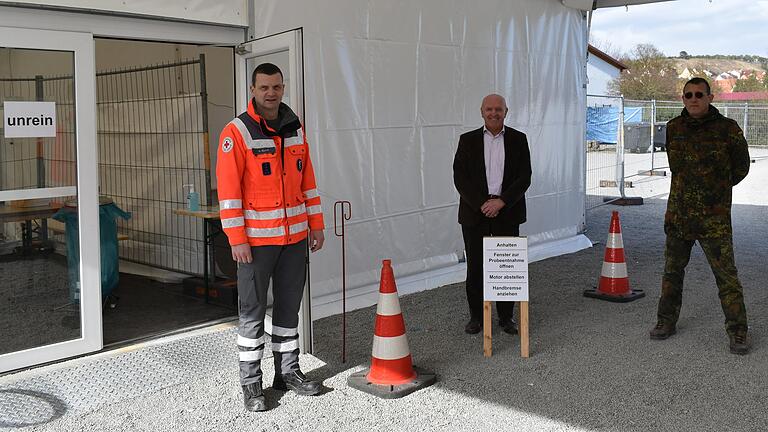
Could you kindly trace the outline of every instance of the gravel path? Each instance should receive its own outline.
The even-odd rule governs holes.
[[[62,409],[58,418],[28,430],[51,431],[220,431],[504,430],[544,431],[768,431],[765,396],[768,385],[768,349],[766,343],[768,301],[765,294],[766,242],[768,238],[768,207],[737,205],[734,210],[736,260],[745,291],[754,351],[745,357],[730,354],[713,276],[699,247],[695,247],[686,278],[686,289],[678,334],[666,341],[649,341],[648,330],[653,326],[663,263],[663,216],[665,201],[649,200],[640,207],[602,207],[588,213],[588,237],[599,244],[588,250],[531,264],[531,358],[519,358],[519,340],[494,329],[494,356],[488,360],[482,356],[482,336],[462,333],[467,317],[463,285],[455,284],[401,298],[414,364],[438,373],[438,384],[398,400],[382,400],[347,387],[346,377],[369,363],[375,306],[348,313],[347,364],[340,363],[341,316],[333,316],[315,322],[315,354],[302,356],[302,367],[313,377],[322,379],[329,390],[317,397],[302,397],[266,389],[270,412],[252,415],[242,409],[234,351],[223,353],[221,363],[211,364],[205,374],[162,389],[89,410]],[[597,284],[611,210],[620,210],[631,287],[646,291],[647,297],[625,305],[583,298],[582,291]],[[265,361],[266,385],[272,382],[271,360]],[[13,386],[14,375],[0,380],[0,387]]]

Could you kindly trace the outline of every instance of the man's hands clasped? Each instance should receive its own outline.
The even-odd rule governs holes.
[[[495,218],[498,214],[501,209],[505,206],[505,202],[499,198],[491,198],[486,201],[481,207],[481,211],[486,217],[491,218]]]

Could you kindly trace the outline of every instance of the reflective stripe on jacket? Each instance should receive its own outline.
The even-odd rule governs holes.
[[[284,103],[279,107],[282,120],[279,132],[269,128],[266,123],[256,112],[251,101],[246,112],[237,117],[224,127],[220,137],[216,170],[221,222],[230,244],[236,245],[247,243],[253,246],[293,244],[307,237],[308,229],[319,230],[324,228],[323,216],[306,138],[296,115]]]

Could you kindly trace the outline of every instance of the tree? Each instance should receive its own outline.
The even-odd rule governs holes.
[[[619,77],[609,82],[608,89],[611,94],[622,95],[627,99],[648,100],[654,99],[659,100],[671,100],[676,99],[678,94],[677,89],[678,79],[673,62],[664,55],[661,51],[651,44],[639,44],[633,48],[628,57],[621,60],[630,68],[622,72]]]
[[[738,79],[733,89],[733,92],[757,92],[766,91],[766,86],[753,74],[745,79]]]
[[[591,34],[589,43],[596,48],[612,57],[616,59],[623,57],[623,55],[619,47],[615,46],[610,40],[602,39],[598,38]]]
[[[685,59],[689,59],[692,57],[685,51],[680,51],[679,56],[679,58]]]

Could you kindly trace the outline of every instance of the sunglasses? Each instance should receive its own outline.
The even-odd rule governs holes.
[[[694,97],[694,95],[696,99],[701,99],[706,95],[702,92],[696,91],[698,92],[687,92],[683,95],[685,99],[690,99]]]

